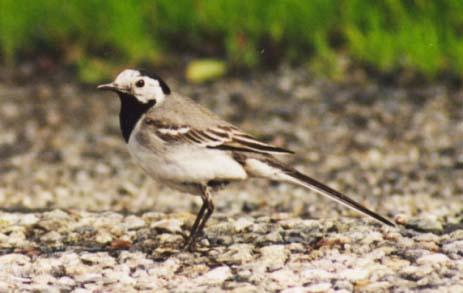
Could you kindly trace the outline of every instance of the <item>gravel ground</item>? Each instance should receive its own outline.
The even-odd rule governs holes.
[[[463,91],[435,85],[413,88],[391,87],[359,82],[346,85],[311,79],[303,70],[282,69],[277,72],[240,79],[229,79],[202,86],[193,86],[167,79],[172,88],[195,98],[229,120],[266,141],[295,150],[297,155],[286,159],[308,174],[344,192],[400,224],[397,229],[382,226],[315,194],[293,186],[256,180],[233,185],[215,196],[216,210],[195,253],[181,251],[181,246],[200,204],[200,199],[172,191],[150,180],[131,161],[118,129],[118,100],[110,95],[64,83],[57,86],[39,83],[25,87],[0,85],[0,268],[0,292],[17,290],[86,292],[100,289],[117,292],[146,291],[202,292],[208,290],[246,292],[274,291],[295,292],[357,291],[366,292],[415,290],[461,292],[463,285]]]

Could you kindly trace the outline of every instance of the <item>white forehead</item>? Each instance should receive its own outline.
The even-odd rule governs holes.
[[[123,71],[116,77],[115,82],[117,84],[128,84],[132,83],[135,78],[141,76],[141,75],[140,71],[131,69],[127,69]]]

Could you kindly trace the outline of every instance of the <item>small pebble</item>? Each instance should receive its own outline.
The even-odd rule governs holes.
[[[211,270],[197,279],[192,281],[199,283],[207,284],[209,285],[220,284],[227,279],[232,276],[231,269],[227,266],[222,266]]]
[[[158,222],[153,222],[150,227],[157,230],[161,232],[177,233],[181,233],[183,231],[182,228],[183,222],[179,220],[173,219],[164,219],[166,220],[156,221]]]
[[[283,245],[270,245],[272,246],[267,246],[260,249],[261,256],[260,261],[266,264],[266,265],[270,271],[277,270],[275,269],[280,269],[284,264],[288,256],[288,252]]]
[[[425,255],[417,259],[417,263],[421,265],[430,264],[440,264],[449,261],[449,259],[446,255],[438,253],[433,254]]]
[[[319,283],[317,284],[311,285],[305,288],[307,291],[308,292],[326,292],[331,289],[331,284],[329,283]]]

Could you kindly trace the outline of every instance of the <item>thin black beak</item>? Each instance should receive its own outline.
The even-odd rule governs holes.
[[[107,83],[109,84],[104,84],[97,86],[97,89],[100,90],[117,91],[118,91],[118,87],[113,83]]]

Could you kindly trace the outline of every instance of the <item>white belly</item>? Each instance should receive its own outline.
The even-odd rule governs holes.
[[[150,147],[149,149],[139,143],[137,139],[132,135],[129,141],[128,148],[131,155],[138,164],[153,178],[180,183],[204,183],[210,180],[241,180],[247,178],[247,174],[243,167],[226,152],[219,150],[215,150],[197,146],[190,145],[186,146],[176,145],[172,145],[167,148],[161,145],[156,149]]]

